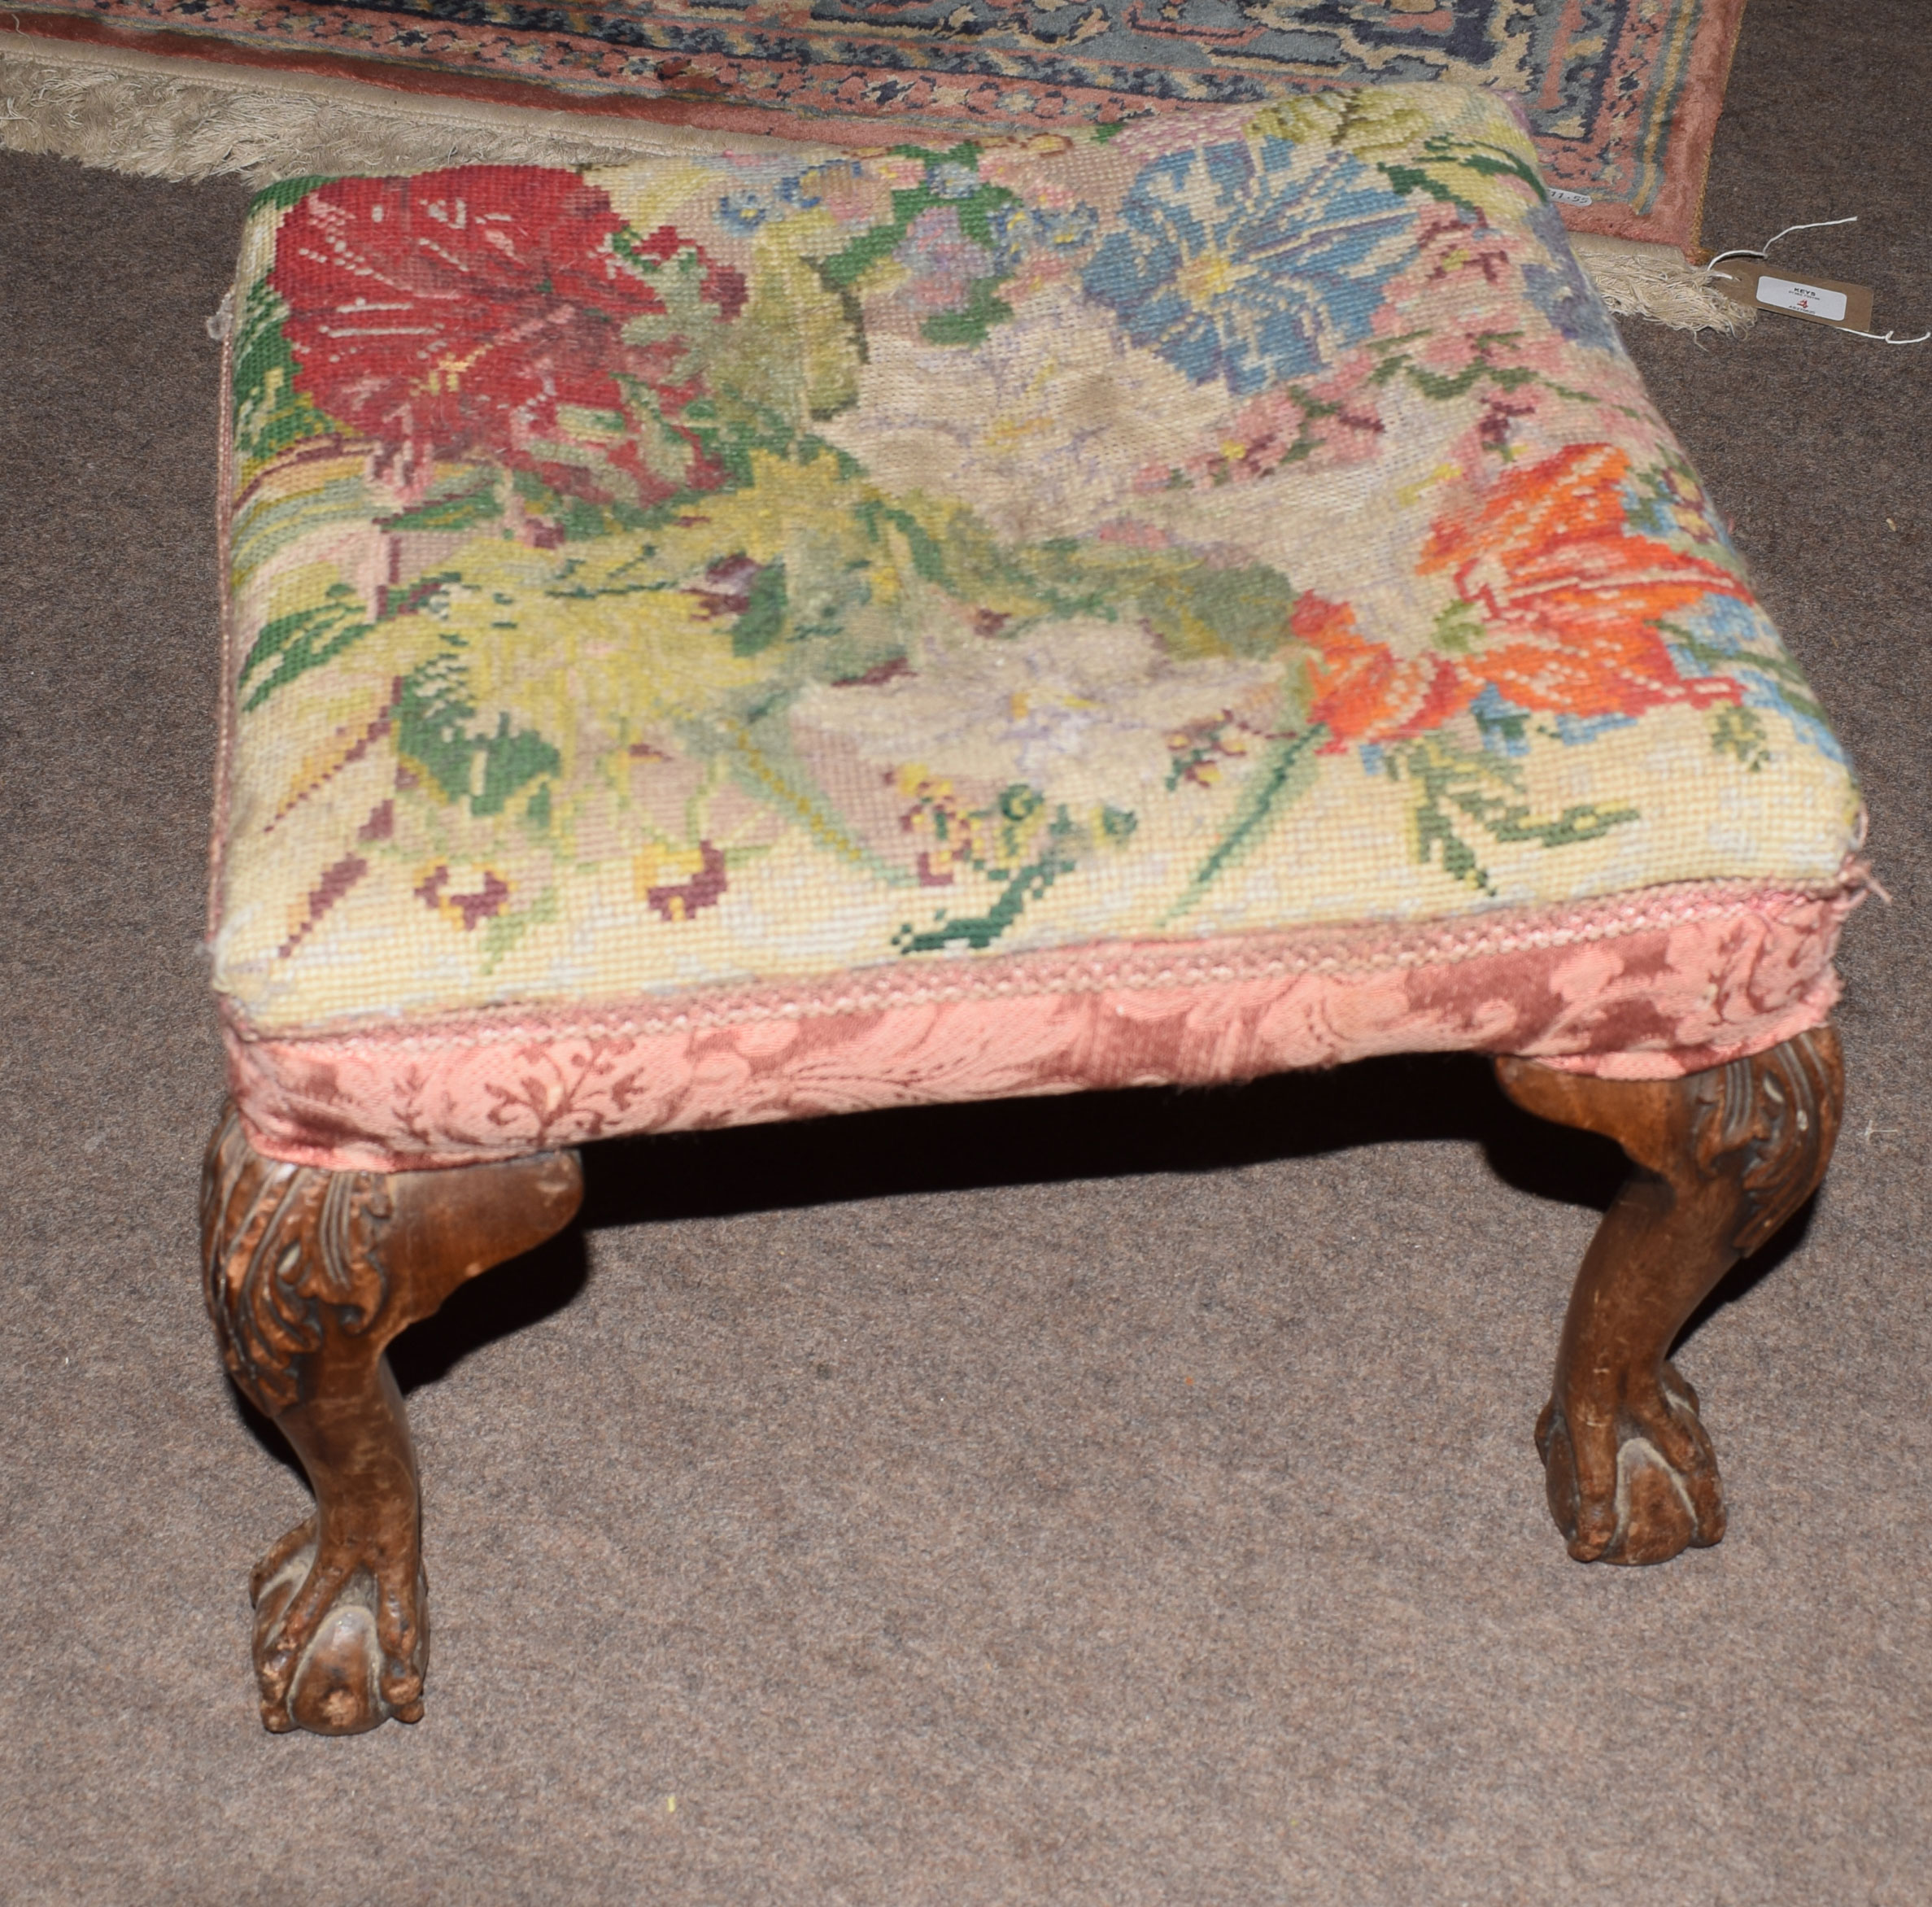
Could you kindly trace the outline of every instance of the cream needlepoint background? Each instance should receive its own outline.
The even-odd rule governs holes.
[[[1849,846],[1856,799],[1840,754],[1563,239],[1519,124],[1486,96],[1399,86],[1104,129],[870,153],[765,146],[576,174],[499,167],[277,189],[259,201],[243,247],[233,354],[231,651],[235,713],[216,983],[258,1033],[360,1017],[641,997],[1101,945],[1376,923],[1394,927],[1705,879],[1832,889]]]

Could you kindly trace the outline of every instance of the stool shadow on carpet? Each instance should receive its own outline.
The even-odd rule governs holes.
[[[582,1222],[589,1228],[744,1214],[879,1198],[1162,1173],[1202,1173],[1400,1141],[1476,1141],[1495,1155],[1492,1162],[1507,1182],[1542,1196],[1603,1207],[1625,1170],[1615,1146],[1585,1135],[1560,1133],[1511,1106],[1495,1085],[1488,1061],[1478,1056],[1410,1054],[1361,1061],[1328,1071],[1285,1073],[1228,1087],[1138,1089],[896,1109],[802,1122],[612,1141],[586,1151],[587,1191]]]

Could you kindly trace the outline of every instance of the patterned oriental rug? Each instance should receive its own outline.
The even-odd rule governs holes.
[[[1707,166],[1744,0],[371,0],[354,6],[304,0],[9,0],[16,58],[52,41],[275,72],[363,82],[447,99],[861,144],[1106,122],[1196,102],[1235,104],[1337,84],[1449,79],[1515,95],[1573,231],[1694,248]]]

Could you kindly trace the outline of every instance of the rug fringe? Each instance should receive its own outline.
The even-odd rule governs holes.
[[[124,50],[37,39],[24,35],[0,54],[0,149],[58,157],[138,176],[188,181],[233,175],[258,185],[303,174],[399,173],[464,164],[604,164],[765,143],[759,139],[643,120],[587,121],[578,116],[410,94],[336,79],[235,71]],[[1712,289],[1673,247],[1576,233],[1572,246],[1614,314],[1642,316],[1681,329],[1738,331],[1755,313]]]
[[[603,164],[768,143],[753,135],[730,136],[652,120],[614,120],[397,92],[332,77],[247,72],[160,55],[33,40],[31,54],[0,48],[0,149],[71,159],[87,166],[182,181],[236,176],[256,186],[305,174],[408,172],[461,164]]]
[[[1638,316],[1691,333],[1711,329],[1734,336],[1755,322],[1757,311],[1721,293],[1674,247],[1589,233],[1571,233],[1572,251],[1614,314]]]

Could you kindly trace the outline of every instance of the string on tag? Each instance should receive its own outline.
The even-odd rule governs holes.
[[[1806,230],[1827,229],[1859,222],[1856,214],[1847,218],[1798,224],[1786,227],[1760,248],[1734,248],[1715,255],[1701,269],[1706,283],[1713,277],[1722,277],[1728,282],[1737,282],[1737,274],[1719,272],[1716,268],[1726,260],[1735,258],[1765,258],[1773,247],[1792,233]],[[1914,338],[1900,338],[1891,329],[1883,334],[1837,325],[1846,334],[1886,344],[1918,345],[1932,339],[1932,329]]]

